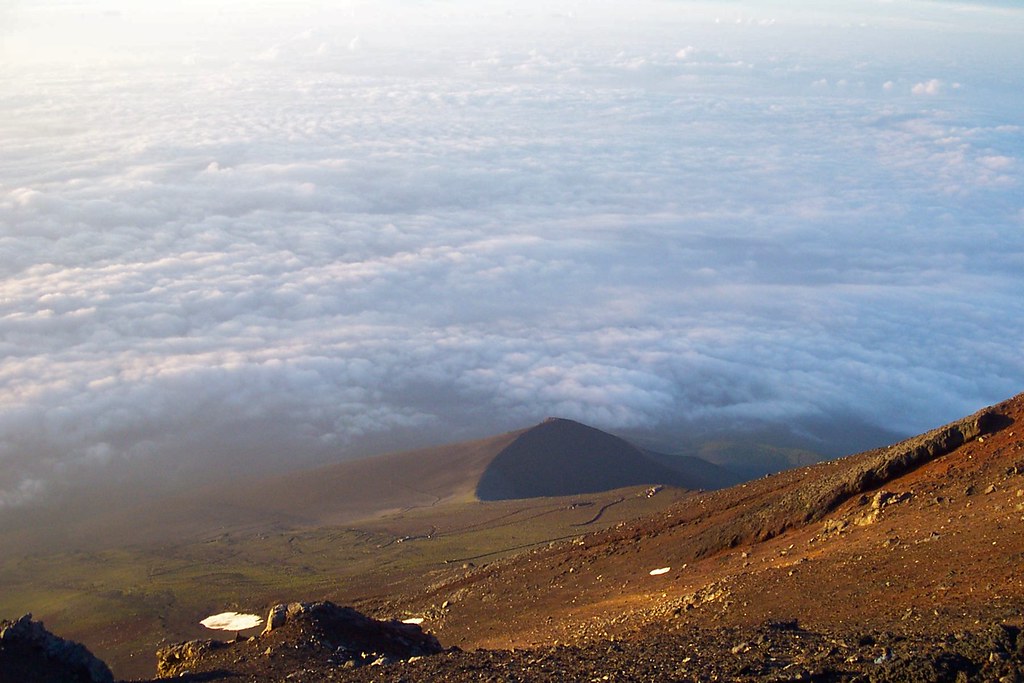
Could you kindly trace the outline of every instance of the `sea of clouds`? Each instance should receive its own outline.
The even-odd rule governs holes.
[[[136,467],[171,478],[193,471],[261,471],[520,428],[552,414],[647,437],[663,446],[695,426],[847,421],[904,433],[922,431],[1024,390],[1024,51],[1024,11],[978,3],[734,3],[555,1],[203,2],[151,3],[82,1],[0,3],[0,507],[20,505],[74,482]]]

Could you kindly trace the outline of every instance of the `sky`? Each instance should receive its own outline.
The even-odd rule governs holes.
[[[670,452],[685,435],[735,433],[756,426],[817,424],[915,434],[1024,391],[1024,12],[1010,3],[884,1],[830,2],[527,0],[237,1],[0,0],[0,511],[57,497],[69,487],[139,472],[169,481],[283,469],[386,450],[484,436],[559,416],[646,439]],[[836,449],[817,431],[822,452]]]

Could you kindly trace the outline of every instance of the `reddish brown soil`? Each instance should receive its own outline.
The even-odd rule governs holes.
[[[452,567],[427,585],[410,583],[386,599],[366,605],[378,614],[429,613],[425,626],[446,646],[501,649],[528,648],[525,652],[454,652],[409,664],[345,671],[298,666],[290,680],[880,680],[1021,680],[1021,643],[1016,636],[1024,611],[1024,401],[1023,394],[982,415],[1001,417],[993,432],[977,438],[969,435],[979,416],[960,424],[969,441],[933,459],[895,468],[886,461],[949,438],[941,430],[904,445],[792,471],[714,493],[691,495],[666,513],[481,566]],[[868,483],[861,491],[845,489],[849,498],[829,496],[850,482]],[[888,481],[863,473],[887,471]],[[666,574],[649,575],[656,568],[670,568]]]
[[[450,578],[417,595],[398,596],[394,602],[413,612],[449,602],[441,618],[429,625],[444,643],[470,647],[516,647],[614,636],[625,637],[652,623],[672,629],[699,627],[748,627],[772,619],[794,619],[815,629],[888,629],[911,633],[934,633],[970,627],[995,619],[1020,624],[1024,600],[1024,437],[1024,397],[1020,396],[996,408],[1014,423],[847,501],[816,522],[796,523],[779,535],[758,541],[764,530],[750,525],[764,517],[749,512],[770,507],[790,492],[811,489],[824,479],[861,465],[873,453],[801,469],[680,502],[666,514],[468,571],[453,571]],[[892,493],[891,501],[873,513],[871,499],[881,490]],[[649,576],[650,569],[671,567],[667,575]],[[720,540],[722,528],[731,532]]]

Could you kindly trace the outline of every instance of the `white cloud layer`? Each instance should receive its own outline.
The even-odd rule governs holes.
[[[216,467],[277,467],[416,443],[477,436],[557,415],[658,437],[698,422],[853,419],[899,431],[920,431],[1023,390],[1024,244],[1022,188],[1024,61],[1019,50],[1021,12],[920,4],[912,16],[896,4],[799,12],[771,3],[739,3],[736,16],[699,3],[396,3],[199,4],[141,11],[137,3],[92,1],[6,10],[0,129],[0,507],[19,505],[71,479],[105,476],[130,464],[176,473],[213,459]]]

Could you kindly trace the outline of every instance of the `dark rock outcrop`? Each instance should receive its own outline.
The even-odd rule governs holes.
[[[287,681],[291,683],[320,683],[333,680],[351,683],[477,683],[484,681],[527,681],[531,683],[563,683],[567,681],[614,681],[636,683],[655,681],[724,681],[750,683],[811,681],[819,683],[1006,683],[1024,681],[1021,658],[992,645],[984,632],[943,633],[917,636],[878,631],[857,636],[852,632],[805,629],[796,620],[784,619],[741,628],[687,628],[677,632],[655,629],[636,639],[591,641],[575,645],[561,645],[509,650],[462,650],[455,648],[435,656],[378,667],[345,670],[342,674],[331,668],[305,664],[289,671],[247,678],[225,672],[217,681]]]
[[[32,621],[32,615],[28,614],[15,621],[0,621],[0,683],[113,683],[113,676],[106,664],[97,658],[83,645],[60,638],[47,631],[41,621]]]
[[[286,606],[278,605],[271,609],[264,634],[293,625],[327,639],[335,646],[351,651],[371,651],[388,658],[405,659],[416,656],[423,656],[440,652],[442,648],[435,637],[424,632],[419,625],[394,621],[381,621],[366,616],[352,608],[338,606],[328,601],[305,603],[291,603]]]
[[[205,640],[198,640],[181,643],[158,649],[156,653],[158,678],[171,677],[190,671],[212,652],[218,649],[228,648],[228,644],[219,641]]]
[[[435,637],[424,632],[419,625],[372,619],[349,607],[341,607],[329,602],[296,603],[272,606],[267,619],[267,627],[259,637],[230,643],[211,641],[192,641],[163,648],[157,651],[157,672],[160,677],[173,677],[189,672],[194,674],[228,669],[265,674],[290,671],[293,666],[359,667],[363,665],[390,663],[438,653],[443,649]]]

